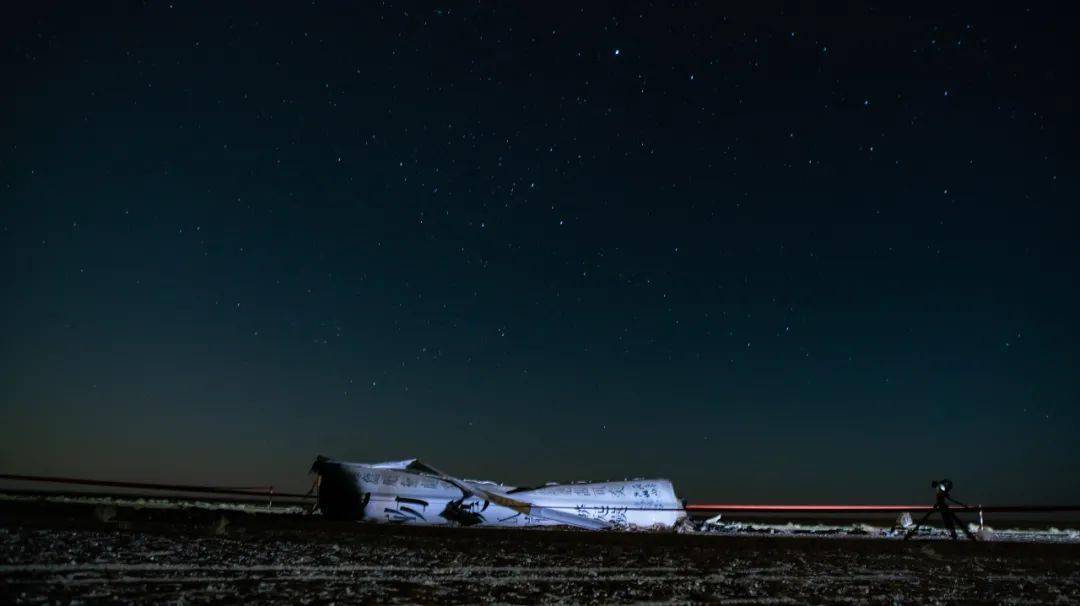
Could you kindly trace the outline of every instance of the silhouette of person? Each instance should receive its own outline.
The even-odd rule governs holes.
[[[950,492],[954,484],[949,479],[937,480],[931,481],[931,487],[935,489],[935,506],[925,514],[913,528],[905,536],[903,540],[907,540],[916,533],[919,529],[934,512],[941,513],[944,525],[950,534],[952,540],[958,540],[956,525],[960,528],[970,540],[976,541],[976,538],[949,507],[949,502],[968,508],[969,506],[951,497]]]

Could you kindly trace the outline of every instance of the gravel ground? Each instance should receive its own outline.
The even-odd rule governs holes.
[[[531,603],[536,602],[606,603],[610,602],[835,603],[1080,603],[1080,546],[1072,544],[910,542],[865,538],[703,536],[691,534],[591,533],[586,531],[417,528],[329,522],[315,516],[24,502],[0,502],[0,603],[82,602],[151,603],[249,602],[282,604],[339,602]]]

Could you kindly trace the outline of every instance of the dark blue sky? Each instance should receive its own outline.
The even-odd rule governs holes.
[[[871,501],[924,499],[928,479],[950,475],[960,497],[983,502],[1080,499],[1078,288],[1075,26],[1046,7],[999,15],[959,11],[936,15],[891,14],[875,5],[837,4],[817,16],[776,7],[757,15],[721,12],[722,6],[592,4],[586,7],[289,3],[284,7],[153,2],[102,8],[43,3],[5,20],[0,242],[4,254],[0,394],[0,468],[16,472],[306,487],[306,467],[317,453],[360,461],[420,456],[453,473],[516,482],[665,475],[690,499]]]

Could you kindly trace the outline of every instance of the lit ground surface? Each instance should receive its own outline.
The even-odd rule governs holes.
[[[1080,545],[1074,542],[1036,543],[1014,542],[956,543],[934,540],[908,542],[865,537],[747,536],[736,534],[645,534],[393,527],[329,522],[317,517],[286,513],[259,514],[209,509],[138,508],[97,504],[0,500],[0,603],[132,602],[377,603],[400,602],[457,603],[609,602],[832,603],[1080,603]]]

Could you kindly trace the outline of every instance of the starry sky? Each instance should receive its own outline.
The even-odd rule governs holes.
[[[1077,222],[1076,27],[1048,5],[999,13],[906,14],[873,4],[759,5],[761,13],[729,12],[711,3],[466,4],[361,3],[22,3],[4,22],[0,208],[1,291],[0,468],[12,472],[307,489],[307,467],[317,453],[361,462],[419,456],[450,473],[515,482],[669,476],[682,496],[699,501],[926,501],[929,479],[950,476],[961,499],[984,502],[1080,500],[1080,343]]]

